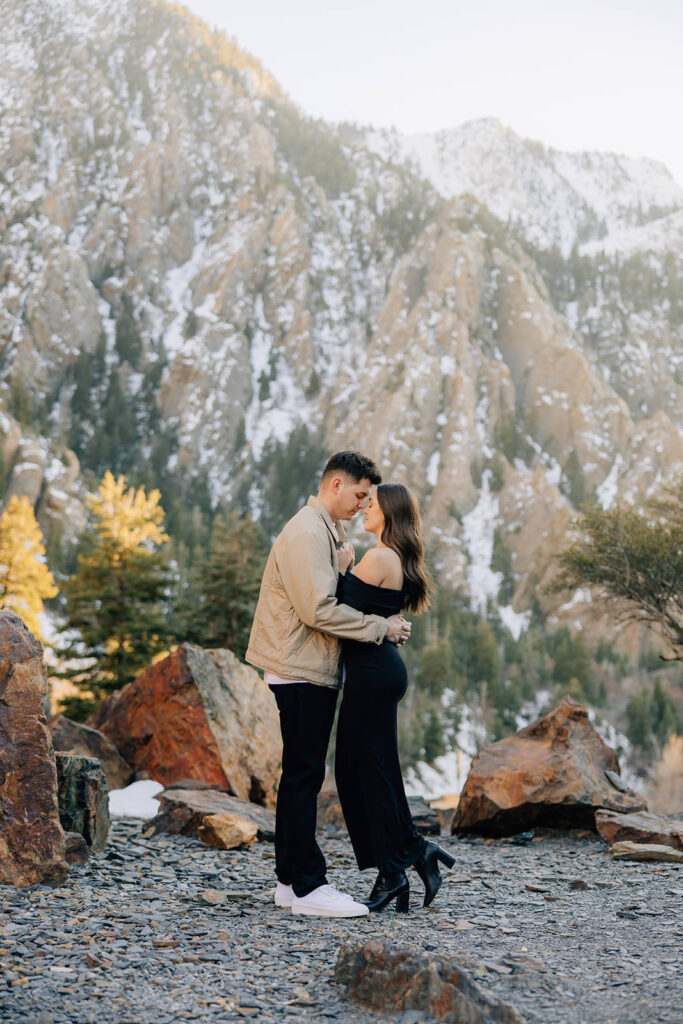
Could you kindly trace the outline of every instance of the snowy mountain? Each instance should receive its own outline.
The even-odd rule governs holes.
[[[683,211],[683,190],[661,163],[598,152],[565,153],[523,138],[491,117],[432,134],[407,136],[370,130],[367,143],[381,153],[412,159],[425,176],[444,197],[471,194],[500,220],[522,234],[531,245],[544,250],[557,246],[566,258],[575,245],[584,253],[588,242],[594,252],[605,247],[600,243],[633,229],[641,229],[639,249],[648,248],[649,228],[653,228],[653,240],[661,234],[662,222]]]
[[[494,121],[476,122],[436,136],[415,139],[312,120],[290,103],[260,63],[176,5],[150,1],[4,0],[0,15],[0,482],[5,493],[28,493],[57,547],[83,527],[83,492],[106,467],[161,487],[173,529],[189,528],[194,502],[218,500],[252,510],[271,530],[318,470],[326,450],[355,443],[378,459],[386,476],[410,481],[420,495],[437,566],[446,581],[468,588],[476,605],[497,601],[512,629],[521,628],[536,600],[558,621],[583,623],[597,634],[610,628],[582,599],[563,603],[541,592],[578,503],[594,493],[602,502],[642,496],[683,468],[683,300],[680,296],[682,193],[661,165],[603,154],[562,154],[525,141]]]

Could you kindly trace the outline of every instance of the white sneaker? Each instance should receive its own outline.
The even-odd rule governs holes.
[[[327,884],[319,887],[303,897],[293,896],[291,907],[293,914],[300,914],[312,916],[348,918],[368,915],[368,907],[364,904],[356,902],[349,896],[340,892],[331,885]]]
[[[278,881],[276,887],[274,894],[274,901],[276,906],[286,908],[291,908],[294,895],[293,888]]]

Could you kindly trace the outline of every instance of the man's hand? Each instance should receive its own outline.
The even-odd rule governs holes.
[[[338,550],[338,560],[340,572],[345,573],[349,567],[353,567],[355,563],[355,554],[353,546],[347,541]]]
[[[402,614],[396,614],[387,619],[389,627],[386,634],[386,639],[398,646],[404,644],[409,637],[411,632],[411,624],[404,618]]]

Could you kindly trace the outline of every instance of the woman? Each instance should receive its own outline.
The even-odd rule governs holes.
[[[407,689],[407,670],[394,644],[384,642],[380,645],[343,640],[342,647],[346,675],[337,731],[335,772],[339,796],[359,868],[377,867],[379,872],[368,901],[369,911],[379,911],[395,899],[398,912],[409,910],[409,884],[405,870],[414,865],[425,886],[424,907],[430,906],[441,884],[438,861],[452,867],[454,859],[435,844],[427,841],[417,833],[412,820],[402,780],[397,743],[397,706]],[[418,507],[410,491],[401,484],[381,484],[370,498],[364,513],[364,528],[377,536],[377,546],[369,551],[354,569],[352,563],[339,579],[338,600],[366,613],[389,616],[404,609],[417,614],[429,605],[429,577],[424,564]]]

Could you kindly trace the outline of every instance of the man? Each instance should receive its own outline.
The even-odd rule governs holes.
[[[283,743],[283,765],[276,810],[276,904],[299,914],[338,917],[363,916],[368,908],[327,884],[325,859],[316,841],[317,797],[324,779],[326,756],[340,684],[339,637],[380,644],[386,639],[398,645],[410,636],[410,625],[400,614],[387,618],[365,614],[335,601],[341,551],[346,565],[350,557],[343,524],[365,506],[371,488],[382,481],[375,463],[355,450],[333,454],[325,467],[317,497],[310,497],[306,506],[287,523],[273,545],[265,569],[246,656],[250,663],[262,669],[278,705]]]

